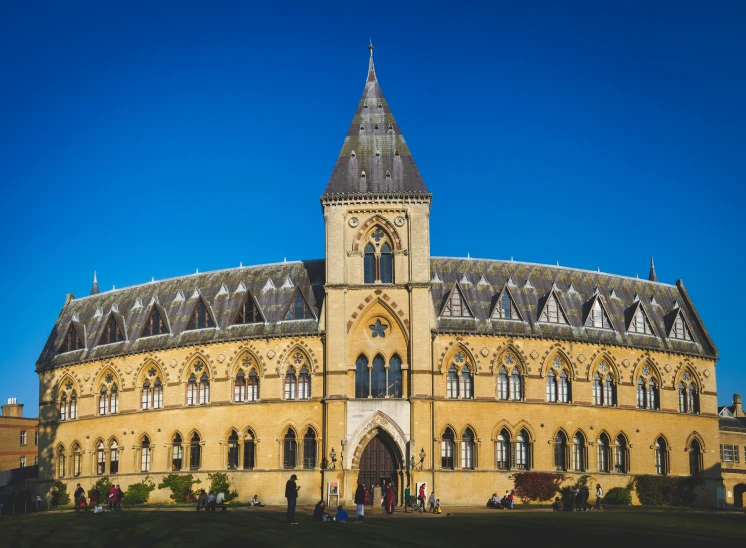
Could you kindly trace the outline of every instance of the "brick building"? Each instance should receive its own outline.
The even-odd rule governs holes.
[[[7,404],[1,406],[2,412],[0,419],[0,471],[36,465],[38,457],[38,418],[23,418],[23,404],[18,403],[14,398],[10,398]]]
[[[299,476],[302,503],[315,502],[337,481],[341,500],[351,501],[358,481],[376,484],[390,480],[400,485],[425,481],[448,504],[483,504],[489,495],[512,487],[511,474],[523,470],[562,471],[573,477],[590,472],[606,489],[627,484],[636,473],[702,477],[698,503],[714,506],[721,481],[716,376],[717,351],[683,283],[659,283],[652,263],[648,280],[549,265],[430,256],[430,194],[377,81],[371,50],[365,89],[321,200],[327,253],[323,259],[243,267],[186,276],[100,293],[95,282],[89,297],[68,296],[38,361],[43,449],[39,479],[91,485],[102,474],[113,476],[123,488],[149,474],[157,481],[173,471],[191,472],[205,481],[208,472],[227,471],[242,500],[256,493],[267,503],[282,503],[284,483],[292,470]],[[168,500],[168,493],[156,490],[151,500]]]

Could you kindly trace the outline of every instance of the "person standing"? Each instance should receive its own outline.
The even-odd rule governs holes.
[[[602,511],[603,511],[603,508],[601,504],[602,503],[603,495],[603,491],[599,483],[596,486],[596,499],[595,506],[597,510]]]
[[[589,507],[588,506],[589,493],[589,489],[587,485],[584,485],[581,492],[582,499],[582,503],[583,511],[588,511]]]
[[[287,509],[287,523],[292,524],[298,524],[295,520],[295,511],[298,493],[300,486],[296,485],[297,476],[294,473],[287,482],[285,490],[285,496],[288,502]]]
[[[404,502],[404,512],[407,513],[407,507],[411,505],[411,496],[410,487],[408,484],[405,489]],[[413,508],[413,512],[414,514],[414,510]]]
[[[76,489],[74,493],[74,500],[75,506],[77,506],[79,501],[80,497],[85,495],[85,491],[84,490],[81,486],[79,482]]]
[[[115,485],[112,484],[107,494],[108,510],[112,511],[116,506],[118,496],[118,492]]]
[[[511,510],[514,509],[515,490],[511,490],[509,497],[509,507]]]
[[[365,484],[358,484],[354,497],[354,501],[356,505],[356,513],[358,517],[358,522],[362,522],[364,519],[364,507],[366,495],[366,489]]]
[[[116,509],[117,511],[121,511],[121,504],[125,495],[124,494],[119,485],[118,483],[116,486],[117,494]]]
[[[389,514],[393,514],[395,502],[395,497],[391,482],[387,486],[385,501],[386,512]]]
[[[422,510],[426,509],[425,508],[425,497],[426,499],[425,490],[425,484],[423,483],[424,484],[420,484],[418,495],[418,502],[421,509]]]
[[[434,513],[435,509],[435,504],[436,500],[435,495],[433,490],[428,500],[429,505],[428,512],[430,513]]]

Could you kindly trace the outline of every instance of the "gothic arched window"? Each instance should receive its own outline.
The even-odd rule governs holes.
[[[380,258],[380,277],[381,283],[393,283],[393,253],[388,243],[384,243],[381,247]]]
[[[285,469],[292,469],[296,467],[296,441],[295,432],[290,428],[285,435],[283,441],[283,464]]]
[[[110,449],[109,472],[110,474],[114,475],[118,474],[119,455],[117,442],[115,440],[111,442]]]
[[[249,430],[246,435],[243,446],[244,450],[243,467],[246,470],[253,469],[255,465],[255,457],[254,453],[255,445],[255,438],[253,433]]]
[[[564,403],[570,402],[570,385],[567,373],[563,370],[560,375],[558,386],[558,401]]]
[[[60,399],[59,416],[61,421],[67,420],[68,414],[68,402],[67,395],[63,393]]]
[[[372,365],[371,376],[371,393],[373,398],[385,398],[387,393],[386,388],[386,372],[384,358],[379,354],[374,357]]]
[[[663,475],[668,475],[668,457],[667,444],[664,438],[660,437],[656,441],[654,446],[655,452],[655,466],[656,474]]]
[[[629,457],[626,440],[624,436],[620,434],[616,439],[614,453],[615,457],[615,471],[619,473],[627,473],[629,470]]]
[[[232,430],[230,435],[228,439],[228,461],[227,465],[228,469],[233,470],[238,469],[239,457],[239,453],[238,436],[235,430]]]
[[[473,381],[471,372],[469,366],[465,365],[462,370],[461,374],[462,388],[462,397],[465,399],[469,399],[473,398]]]
[[[303,366],[300,371],[298,379],[298,399],[304,400],[310,398],[310,393],[311,381],[309,373],[307,367]]]
[[[639,378],[637,384],[637,407],[642,409],[646,409],[646,390],[645,383],[643,378]]]
[[[73,473],[74,477],[78,477],[81,475],[82,455],[81,450],[79,444],[75,443],[72,448],[73,454]]]
[[[597,448],[598,470],[600,472],[609,472],[609,455],[610,447],[609,440],[606,434],[602,434],[599,438]]]
[[[207,405],[210,401],[210,384],[208,376],[204,372],[200,378],[199,397],[199,405]]]
[[[256,370],[252,368],[249,374],[247,384],[247,401],[258,401],[260,393],[259,388],[259,378],[258,374]]]
[[[60,445],[57,449],[57,476],[61,478],[65,477],[66,471],[66,457],[64,451],[64,447]]]
[[[189,454],[190,465],[190,470],[199,470],[201,466],[201,440],[199,434],[195,432],[192,437],[190,441]]]
[[[530,470],[530,445],[528,433],[524,430],[520,431],[516,439],[515,450],[515,467],[520,470]]]
[[[699,407],[698,394],[696,389],[694,383],[690,383],[687,392],[687,407],[689,413],[699,413]]]
[[[375,250],[372,244],[368,243],[364,249],[364,283],[369,284],[376,282],[376,265]]]
[[[555,435],[554,446],[554,462],[556,470],[567,471],[567,439],[564,432],[560,431]]]
[[[573,467],[574,471],[586,471],[586,447],[585,438],[581,432],[577,432],[573,438]]]
[[[375,282],[388,284],[393,283],[393,253],[392,246],[388,240],[388,236],[377,226],[369,236],[370,240],[364,247],[363,257],[364,283],[368,284],[377,283]]]
[[[474,452],[474,435],[471,429],[467,428],[462,435],[461,446],[461,467],[464,469],[474,469],[475,465]]]
[[[556,377],[554,372],[550,370],[547,375],[546,386],[546,401],[551,402],[557,402],[557,390]]]
[[[295,370],[292,366],[288,368],[285,377],[285,389],[284,391],[286,400],[295,400],[297,395],[297,379]]]
[[[454,467],[453,457],[454,435],[453,431],[448,427],[443,434],[441,442],[441,467],[444,469],[453,469]]]
[[[178,433],[173,436],[172,442],[172,446],[171,467],[172,471],[181,471],[183,464],[183,452],[182,437]]]
[[[100,390],[99,397],[99,415],[107,415],[109,407],[108,402],[108,392],[106,386],[102,385]]]
[[[151,463],[151,447],[149,438],[146,436],[144,436],[141,442],[141,472],[149,472]]]
[[[509,386],[508,379],[508,375],[507,371],[505,367],[501,367],[499,371],[498,378],[498,389],[497,391],[499,400],[507,400],[509,396],[509,392],[508,387]]]
[[[592,390],[593,394],[593,401],[594,405],[603,405],[603,396],[601,379],[600,374],[596,373],[593,378]]]
[[[701,446],[698,440],[693,439],[689,447],[690,475],[695,476],[700,476],[703,470],[703,463]]]
[[[68,415],[69,419],[77,419],[77,396],[76,391],[73,390],[71,394],[69,408],[69,413]]]
[[[648,388],[647,399],[648,409],[656,410],[659,409],[659,397],[658,387],[654,379],[651,378],[648,383]]]
[[[517,367],[514,367],[510,375],[510,399],[516,401],[522,400],[522,381],[521,377],[520,372]]]
[[[496,467],[501,470],[506,470],[510,469],[510,433],[503,428],[498,435],[496,446]]]
[[[388,384],[389,397],[401,398],[403,393],[402,382],[402,361],[398,354],[394,354],[389,361],[389,369],[388,373],[389,377]]]
[[[679,412],[683,413],[687,413],[687,406],[686,387],[682,381],[678,388],[678,400]]]
[[[317,446],[315,433],[310,427],[304,436],[303,447],[303,468],[308,469],[313,469],[316,465],[316,458]]]
[[[447,397],[451,399],[457,399],[459,395],[459,379],[457,370],[455,365],[451,365],[448,371],[447,378]]]
[[[241,370],[239,370],[236,376],[234,387],[234,402],[242,402],[246,400],[246,380],[244,372]]]
[[[365,355],[361,354],[356,361],[355,388],[355,398],[368,398],[370,394],[370,372],[368,368],[368,360]]]
[[[198,401],[198,393],[196,377],[194,374],[191,374],[188,380],[187,385],[187,405],[192,406],[197,405]]]
[[[154,383],[153,394],[153,409],[159,409],[163,407],[163,386],[161,380],[157,377]]]
[[[143,384],[141,398],[141,406],[144,411],[150,409],[151,402],[152,398],[152,393],[150,381],[146,379]]]
[[[97,445],[96,452],[96,458],[97,466],[96,471],[97,475],[102,475],[106,473],[106,456],[105,447],[103,441],[99,441]]]

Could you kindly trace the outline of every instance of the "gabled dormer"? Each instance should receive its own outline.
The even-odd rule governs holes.
[[[169,334],[170,330],[166,312],[154,299],[147,317],[144,322],[143,330],[140,336],[142,337],[146,337]]]
[[[474,315],[466,299],[459,283],[456,282],[444,302],[442,309],[440,313],[440,317],[449,318],[474,318]]]
[[[650,335],[656,335],[656,333],[652,326],[652,324],[642,302],[638,299],[628,311],[628,319],[627,332],[630,333]]]
[[[565,325],[569,325],[568,317],[560,301],[555,287],[554,285],[546,297],[538,317],[538,321],[544,323],[549,323]]]
[[[288,304],[286,309],[283,315],[284,321],[295,320],[299,320],[316,319],[316,316],[309,305],[303,293],[298,286],[296,287],[292,297]]]
[[[615,329],[610,319],[600,294],[597,293],[588,304],[586,315],[584,321],[584,326],[603,329]]]
[[[77,350],[84,349],[86,346],[86,341],[85,326],[78,321],[72,320],[59,347],[58,351],[59,353],[70,352]]]
[[[105,345],[126,341],[126,331],[123,317],[112,310],[110,313],[102,334],[97,345]]]
[[[216,328],[216,323],[213,314],[201,295],[197,295],[197,301],[189,317],[189,321],[185,330],[191,330],[211,328]]]
[[[246,291],[246,295],[233,320],[233,325],[261,323],[266,323],[266,319],[257,301],[249,291]]]
[[[498,295],[489,318],[492,320],[514,320],[523,321],[523,318],[519,311],[511,292],[508,284],[506,284]]]
[[[668,338],[672,339],[690,341],[694,341],[689,324],[681,308],[679,307],[672,312],[671,325],[668,334]]]

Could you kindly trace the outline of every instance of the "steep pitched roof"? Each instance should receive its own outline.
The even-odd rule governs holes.
[[[325,191],[324,195],[385,193],[429,195],[428,191],[397,123],[381,90],[376,75],[373,62],[373,47],[371,43],[368,75],[365,87],[357,109]]]

